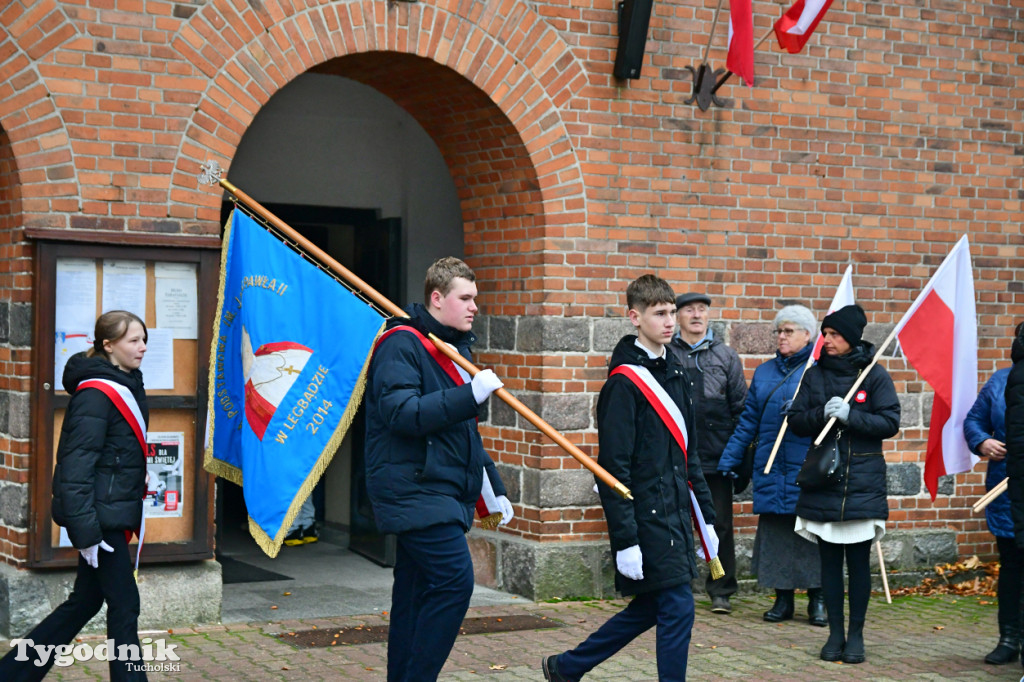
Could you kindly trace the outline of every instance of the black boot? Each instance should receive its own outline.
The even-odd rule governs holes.
[[[865,659],[863,632],[864,620],[856,621],[851,618],[848,631],[846,644],[842,656],[842,661],[849,664],[855,664],[862,663]]]
[[[811,625],[819,627],[823,627],[828,624],[823,594],[821,588],[810,588],[808,592],[809,601],[808,606],[808,618]]]
[[[1017,660],[1020,654],[1021,640],[1017,632],[1004,632],[1000,638],[996,648],[984,657],[984,662],[989,664],[1000,665],[1012,662]]]
[[[820,651],[820,658],[825,661],[834,662],[838,661],[842,659],[846,642],[845,638],[844,623],[844,614],[841,609],[836,613],[832,613],[830,609],[827,615],[830,634],[826,643]]]
[[[794,590],[780,590],[776,589],[776,600],[772,608],[763,614],[763,620],[767,622],[781,622],[787,620],[792,619],[794,614]]]

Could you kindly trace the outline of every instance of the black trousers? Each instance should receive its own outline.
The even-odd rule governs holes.
[[[1017,547],[1014,538],[996,537],[1000,563],[1000,569],[997,587],[998,609],[998,623],[1001,636],[1020,636],[1021,622],[1020,614],[1022,593],[1021,582],[1024,577],[1024,551]]]
[[[124,531],[104,532],[104,541],[114,548],[113,552],[98,550],[98,568],[92,568],[80,556],[74,588],[66,601],[21,639],[31,639],[34,646],[69,644],[91,618],[97,614],[105,600],[107,604],[107,638],[114,640],[114,647],[124,644],[133,645],[141,652],[137,629],[140,606],[139,592],[133,573],[133,563]],[[17,661],[18,648],[14,647],[0,661],[0,680],[7,682],[24,682],[42,680],[53,665],[55,657],[52,650],[45,664],[36,666],[38,653],[31,647],[27,648],[28,660]],[[111,660],[109,664],[110,679],[116,681],[128,680],[132,681],[147,680],[145,672],[134,670],[134,666],[141,666],[143,661],[128,662]]]
[[[715,531],[719,539],[719,556],[724,572],[724,576],[716,580],[707,580],[706,591],[710,597],[729,597],[737,592],[735,548],[733,534],[733,479],[722,475],[705,473],[705,477],[711,492],[716,518],[714,525]]]

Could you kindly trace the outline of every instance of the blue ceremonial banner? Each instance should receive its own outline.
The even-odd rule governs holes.
[[[332,459],[361,401],[372,347],[385,322],[381,314],[236,208],[226,226],[217,310],[211,355],[209,425],[203,468],[242,486],[252,535],[270,557],[276,556],[295,516]]]

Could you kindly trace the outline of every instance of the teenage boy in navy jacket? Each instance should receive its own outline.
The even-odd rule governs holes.
[[[425,304],[414,304],[408,318],[393,318],[377,346],[369,369],[366,405],[366,446],[367,490],[379,531],[397,534],[397,550],[389,629],[387,681],[392,682],[435,680],[454,643],[471,598],[474,582],[472,562],[464,535],[472,525],[475,507],[486,475],[502,513],[502,525],[513,519],[513,511],[495,466],[483,448],[476,421],[478,406],[503,384],[491,370],[482,370],[465,383],[457,382],[435,356],[426,334],[435,334],[469,360],[469,346],[476,340],[470,329],[475,315],[477,289],[473,271],[460,259],[449,257],[436,261],[428,270],[425,281]]]

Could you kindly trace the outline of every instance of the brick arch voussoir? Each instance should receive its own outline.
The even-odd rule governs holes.
[[[45,83],[28,54],[0,26],[0,54],[11,55],[1,66],[9,75],[0,90],[0,123],[10,143],[23,202],[30,199],[43,199],[54,210],[53,202],[64,198],[77,203],[80,192],[70,135]],[[63,143],[43,149],[38,140],[44,134],[52,140],[57,136],[63,136]],[[68,205],[59,210],[66,211]]]
[[[324,61],[352,54],[379,51],[392,51],[425,57],[462,75],[487,95],[513,124],[536,171],[543,202],[561,207],[573,195],[585,204],[583,177],[557,106],[570,100],[586,82],[582,65],[559,35],[533,11],[521,5],[512,13],[502,15],[495,0],[479,3],[444,2],[440,5],[399,3],[390,8],[374,0],[305,7],[281,18],[236,51],[211,78],[211,84],[183,134],[169,196],[212,211],[220,198],[196,186],[195,168],[210,158],[227,167],[244,131],[271,96],[295,77]],[[525,36],[538,42],[527,45],[526,37],[513,49],[509,49],[509,36]],[[532,98],[529,106],[522,104],[525,96]]]

